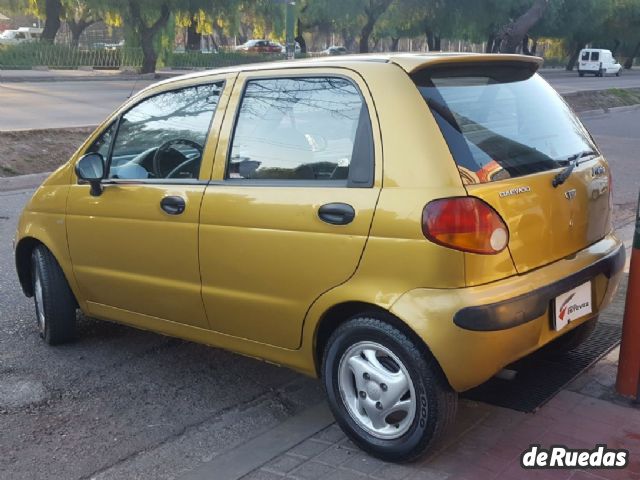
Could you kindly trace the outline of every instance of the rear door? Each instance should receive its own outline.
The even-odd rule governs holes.
[[[367,239],[380,189],[381,154],[378,128],[373,104],[362,79],[350,71],[332,68],[302,68],[287,72],[281,70],[243,73],[238,78],[227,113],[215,162],[212,184],[208,186],[203,199],[200,223],[200,257],[203,300],[212,329],[222,333],[290,349],[299,347],[303,321],[310,305],[324,292],[348,280],[356,269]]]
[[[584,127],[566,104],[552,88],[526,65],[504,63],[500,65],[465,65],[420,72],[413,76],[421,92],[430,105],[446,138],[469,194],[483,199],[501,215],[509,227],[510,235],[509,248],[516,270],[522,273],[570,255],[598,241],[610,231],[609,169]],[[580,162],[570,173],[568,168],[573,161]]]

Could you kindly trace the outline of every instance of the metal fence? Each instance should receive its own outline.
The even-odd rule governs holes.
[[[123,47],[108,49],[103,48],[95,49],[88,49],[54,44],[30,43],[25,44],[6,46],[0,46],[0,69],[29,69],[40,66],[55,69],[76,69],[80,67],[90,67],[99,69],[139,68],[142,64],[143,55],[140,48]],[[215,53],[187,52],[162,52],[159,57],[158,67],[167,67],[177,69],[206,69],[285,59],[285,55],[275,54],[263,54],[229,51],[222,51]]]
[[[28,69],[38,66],[60,69],[73,69],[84,66],[96,68],[113,69],[124,67],[139,67],[142,63],[142,51],[138,48],[94,49],[84,49],[58,45],[52,45],[40,43],[23,44],[6,46],[0,46],[0,69]]]

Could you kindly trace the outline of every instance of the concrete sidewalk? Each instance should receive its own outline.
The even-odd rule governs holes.
[[[245,475],[237,478],[246,480],[307,479],[372,479],[425,479],[450,480],[570,479],[574,480],[621,479],[640,480],[640,406],[617,396],[614,387],[619,349],[616,348],[590,369],[582,374],[533,415],[462,399],[456,425],[440,450],[416,463],[400,465],[386,463],[366,455],[347,439],[335,423],[320,431]],[[605,444],[611,449],[625,449],[629,451],[629,465],[624,469],[610,469],[588,470],[584,469],[524,470],[520,465],[520,456],[532,444],[539,444],[544,448],[559,445],[575,448],[594,449],[597,444]],[[621,323],[626,287],[624,283],[614,302],[600,317],[610,323]],[[221,478],[215,458],[209,465],[200,465],[197,478]],[[244,461],[250,464],[253,456],[248,451]]]

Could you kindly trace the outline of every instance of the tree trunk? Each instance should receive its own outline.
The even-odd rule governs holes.
[[[639,55],[640,55],[640,41],[636,46],[631,56],[625,61],[624,68],[628,70],[632,69],[635,58]]]
[[[391,43],[390,50],[394,52],[398,52],[399,50],[399,44],[400,38],[398,37],[391,37]]]
[[[434,51],[435,47],[435,36],[432,30],[431,29],[427,29],[425,33],[426,33],[425,37],[426,37],[427,44],[429,52]]]
[[[574,68],[576,63],[577,63],[580,52],[586,46],[586,42],[582,43],[578,43],[572,54],[566,67],[567,72],[568,71],[573,71]]]
[[[621,42],[618,38],[614,39],[614,45],[612,49],[611,48],[612,56],[614,56],[615,57],[620,46],[621,44]]]
[[[530,53],[532,56],[536,56],[537,54],[538,43],[538,39],[536,38],[534,38],[532,43],[532,47],[531,48]]]
[[[62,10],[61,0],[46,0],[45,5],[45,25],[41,36],[42,40],[49,43],[53,43],[61,24],[60,18]]]
[[[369,40],[375,24],[375,20],[369,18],[366,23],[363,27],[360,34],[359,47],[359,53],[369,53]]]
[[[348,30],[344,29],[342,33],[342,37],[344,44],[345,48],[350,52],[354,51],[355,42],[355,38],[353,34]]]
[[[197,33],[195,22],[192,22],[187,29],[187,41],[185,47],[186,50],[191,51],[201,51],[201,44],[202,36],[198,31]]]
[[[81,19],[77,21],[74,19],[66,21],[72,36],[71,43],[72,47],[78,47],[80,38],[83,32],[90,26],[94,24],[97,20],[89,20]]]
[[[300,45],[300,49],[302,55],[307,53],[307,47],[306,42],[303,36],[303,32],[302,23],[299,17],[297,20],[297,26],[296,28],[297,34],[295,38],[295,42],[296,42]]]
[[[486,48],[485,49],[485,53],[489,53],[487,54],[493,53],[496,36],[492,33],[493,34],[490,34],[487,40]]]
[[[143,54],[142,70],[141,71],[142,74],[149,73],[154,73],[155,71],[157,60],[158,55],[155,49],[154,40],[153,35],[148,31],[141,35],[140,41]]]
[[[155,71],[158,55],[155,49],[155,38],[162,28],[166,26],[170,17],[170,10],[167,3],[163,3],[160,9],[160,17],[150,26],[147,25],[141,14],[138,0],[129,0],[129,7],[134,27],[139,37],[140,43],[143,53],[143,59],[141,73],[154,73]]]
[[[499,37],[501,53],[515,53],[517,49],[522,43],[525,36],[531,28],[537,24],[543,17],[551,0],[535,0],[534,4],[521,16],[503,28],[502,34]]]

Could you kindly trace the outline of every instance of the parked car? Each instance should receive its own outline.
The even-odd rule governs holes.
[[[21,27],[16,30],[6,30],[0,34],[0,45],[10,45],[22,43],[33,42],[39,40],[43,30],[42,28]]]
[[[599,49],[584,49],[580,51],[578,67],[579,76],[582,77],[586,74],[593,74],[596,76],[603,77],[608,74],[613,74],[619,77],[622,67],[613,56],[611,50]]]
[[[322,379],[330,406],[340,426],[357,445],[384,460],[401,461],[417,457],[434,445],[454,421],[458,394],[485,381],[507,365],[547,345],[560,352],[576,345],[592,331],[599,314],[611,301],[621,278],[626,253],[611,229],[611,169],[583,125],[537,71],[542,59],[515,55],[386,55],[269,63],[215,70],[167,80],[143,90],[107,118],[68,161],[46,180],[26,205],[17,229],[14,258],[23,292],[34,299],[37,328],[47,344],[70,342],[76,336],[76,312],[230,350],[276,363]]]
[[[268,40],[250,40],[246,42],[246,43],[236,47],[236,51],[241,51],[253,53],[282,53],[283,46],[275,42]]]
[[[322,54],[327,55],[343,55],[348,54],[348,50],[343,46],[331,46],[321,52]]]

